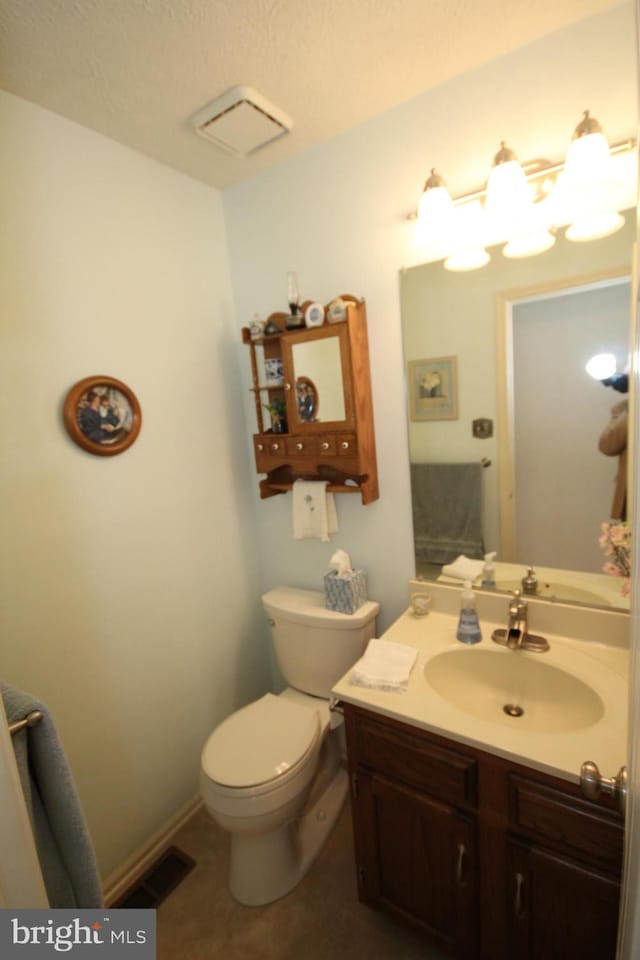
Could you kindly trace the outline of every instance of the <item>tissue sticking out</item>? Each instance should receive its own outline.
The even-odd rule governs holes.
[[[331,558],[329,565],[329,569],[333,572],[340,578],[346,578],[353,575],[354,573],[349,555],[343,549],[338,549]]]

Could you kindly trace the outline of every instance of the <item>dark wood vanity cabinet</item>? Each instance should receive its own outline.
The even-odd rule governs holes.
[[[615,960],[624,829],[621,816],[606,802],[591,803],[581,796],[579,787],[345,703],[345,712],[359,897],[364,904],[385,909],[422,927],[454,957],[487,960],[568,960],[584,958]]]
[[[288,491],[296,479],[327,480],[331,492],[360,493],[365,505],[379,497],[365,302],[349,295],[342,295],[347,305],[346,319],[336,323],[325,323],[317,327],[286,330],[286,314],[272,314],[268,321],[280,327],[282,331],[253,340],[249,327],[242,330],[243,342],[250,347],[252,376],[258,431],[253,437],[256,472],[267,475],[260,482],[260,496],[264,498]],[[282,382],[270,385],[266,382],[263,365],[270,361],[281,364]],[[263,411],[270,405],[279,405],[284,415],[276,419]]]

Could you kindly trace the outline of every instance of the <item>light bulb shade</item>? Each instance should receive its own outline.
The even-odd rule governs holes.
[[[451,197],[440,175],[432,168],[418,206],[418,222],[423,237],[428,240],[441,239],[451,233],[454,207]]]
[[[487,215],[495,225],[497,229],[511,233],[518,220],[525,215],[532,203],[531,196],[523,169],[516,159],[511,159],[497,164],[492,168],[487,182],[486,199],[486,207]]]
[[[602,132],[595,132],[578,138],[572,141],[567,153],[565,161],[565,175],[570,184],[580,188],[607,181],[611,176],[611,159],[609,145]]]
[[[452,271],[464,271],[478,269],[489,263],[490,257],[484,246],[483,240],[484,230],[483,211],[479,202],[474,202],[454,208],[453,227],[451,235],[452,244],[448,255],[444,262],[445,269]]]
[[[604,380],[612,376],[616,371],[616,359],[613,353],[605,353],[592,356],[585,366],[586,372],[594,379],[600,381]]]
[[[609,210],[603,209],[601,210],[585,211],[584,214],[578,216],[567,229],[565,234],[567,239],[574,242],[586,242],[607,237],[621,229],[626,219],[614,209]]]
[[[503,249],[503,255],[508,258],[523,258],[540,254],[551,248],[555,242],[555,237],[547,230],[542,229],[528,233],[524,233],[512,237]]]
[[[484,247],[479,245],[474,247],[467,247],[452,254],[444,260],[444,268],[453,272],[460,272],[478,269],[486,265],[490,260],[490,256]]]

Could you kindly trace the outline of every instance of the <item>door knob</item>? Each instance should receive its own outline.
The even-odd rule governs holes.
[[[624,815],[626,807],[626,801],[628,786],[628,776],[626,766],[621,767],[617,775],[609,778],[601,776],[599,769],[596,763],[592,761],[586,761],[581,765],[580,784],[583,792],[590,800],[596,800],[601,793],[616,798],[620,812]]]

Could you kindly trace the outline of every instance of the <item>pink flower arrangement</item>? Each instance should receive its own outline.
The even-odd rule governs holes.
[[[630,591],[631,559],[631,532],[628,524],[623,521],[616,521],[601,524],[601,535],[598,542],[602,548],[607,559],[602,568],[604,572],[610,575],[624,578],[621,590],[622,596],[627,596]]]

